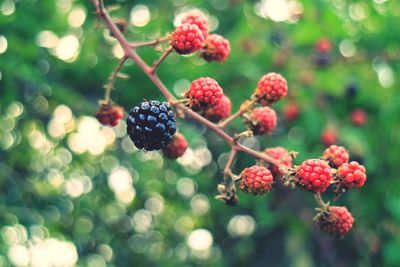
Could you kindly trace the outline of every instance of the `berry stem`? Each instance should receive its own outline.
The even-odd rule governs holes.
[[[149,46],[155,46],[161,43],[169,40],[169,38],[167,35],[166,37],[162,37],[152,40],[148,41],[138,42],[130,43],[131,48],[135,49],[140,47]]]
[[[124,56],[119,60],[118,64],[115,68],[113,72],[109,75],[107,82],[104,86],[105,91],[104,100],[105,103],[110,103],[110,99],[111,91],[114,87],[115,78],[117,77],[121,69],[128,58],[129,57]]]
[[[255,101],[255,99],[251,99],[253,100],[246,100],[241,106],[238,111],[218,124],[218,125],[220,128],[224,128],[225,127],[235,119],[241,116],[246,112],[254,105]]]
[[[224,169],[224,182],[226,190],[226,196],[227,198],[231,198],[235,193],[235,187],[234,180],[233,180],[231,168],[233,164],[233,162],[236,156],[237,152],[235,146],[232,146],[231,149],[226,165]]]
[[[316,201],[321,208],[321,209],[326,210],[327,210],[328,206],[329,208],[329,203],[325,203],[322,198],[321,193],[315,193],[314,196]]]
[[[173,49],[174,48],[170,47],[168,49],[164,51],[164,52],[160,57],[153,65],[151,70],[151,74],[154,74],[155,73],[157,69],[160,65],[172,51]]]
[[[173,103],[177,100],[175,98],[155,73],[152,73],[152,68],[147,65],[131,46],[120,31],[106,10],[102,0],[92,0],[96,8],[96,12],[99,18],[104,22],[106,26],[112,33],[123,49],[125,55],[124,57],[132,59],[136,64],[148,77],[165,97],[168,102]],[[187,116],[210,129],[216,134],[237,150],[248,154],[259,159],[264,160],[279,167],[281,163],[280,161],[264,153],[257,151],[235,142],[234,138],[229,135],[216,124],[212,122],[180,103],[174,104],[173,105]]]

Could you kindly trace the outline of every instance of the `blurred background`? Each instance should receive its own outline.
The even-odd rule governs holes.
[[[315,204],[312,194],[298,190],[283,189],[278,185],[267,196],[255,197],[239,192],[240,202],[234,209],[214,199],[229,147],[205,128],[189,120],[179,121],[180,131],[189,139],[190,149],[177,161],[166,160],[158,153],[144,153],[135,149],[127,136],[123,120],[114,128],[101,126],[94,117],[103,94],[103,84],[123,53],[118,44],[97,21],[90,1],[56,0],[1,0],[0,5],[0,266],[240,266],[400,266],[400,155],[400,95],[398,78],[400,71],[400,2],[395,0],[320,0],[268,0],[252,1],[230,0],[106,1],[106,5],[120,4],[120,8],[110,12],[114,18],[126,18],[128,25],[127,39],[134,41],[150,40],[174,30],[174,16],[189,9],[199,8],[209,16],[211,30],[230,40],[232,51],[226,63],[207,63],[197,56],[182,57],[172,54],[160,67],[159,76],[177,97],[188,87],[190,81],[201,76],[211,76],[218,81],[232,100],[234,111],[251,95],[260,77],[270,71],[281,73],[288,80],[289,96],[274,106],[279,116],[279,126],[271,136],[245,139],[246,146],[258,149],[279,145],[300,153],[295,163],[300,164],[302,160],[321,156],[325,147],[333,142],[348,147],[352,158],[365,164],[368,178],[364,187],[345,194],[335,205],[346,205],[356,219],[353,229],[344,239],[334,239],[321,232],[313,222]],[[164,99],[136,65],[129,61],[122,71],[131,78],[117,80],[112,99],[127,110],[145,99]],[[236,173],[253,164],[255,159],[240,153],[233,168]],[[149,48],[140,48],[140,53],[149,64],[162,53]],[[245,127],[239,118],[228,131],[239,132]],[[324,200],[332,199],[332,192],[326,192]]]

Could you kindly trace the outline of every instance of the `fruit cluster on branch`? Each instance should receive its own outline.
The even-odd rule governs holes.
[[[110,98],[110,92],[113,87],[113,83],[123,65],[128,59],[132,60],[141,68],[168,101],[164,102],[156,100],[142,102],[131,109],[127,119],[127,131],[135,146],[146,151],[161,150],[166,157],[175,159],[183,155],[189,145],[182,133],[177,132],[176,123],[177,117],[187,116],[210,129],[229,144],[231,149],[223,174],[225,180],[217,186],[219,194],[216,198],[232,206],[237,205],[236,184],[245,192],[255,195],[265,194],[271,190],[274,182],[280,179],[284,185],[292,188],[299,187],[314,194],[319,207],[315,219],[322,230],[336,236],[343,236],[351,229],[354,220],[347,208],[332,206],[322,200],[321,196],[330,186],[334,187],[335,200],[346,191],[363,186],[366,179],[365,168],[357,162],[349,162],[349,154],[344,147],[333,145],[326,149],[321,158],[306,160],[298,166],[293,166],[292,161],[297,153],[288,151],[281,147],[267,148],[263,151],[256,151],[238,143],[239,137],[271,134],[277,124],[277,115],[271,105],[288,95],[288,86],[285,78],[279,74],[271,72],[261,77],[252,95],[244,101],[239,110],[231,115],[231,101],[217,81],[209,77],[201,77],[191,82],[190,86],[184,94],[182,99],[176,99],[164,85],[156,74],[157,69],[169,54],[173,52],[182,55],[191,55],[197,51],[206,62],[227,60],[231,50],[228,39],[216,34],[209,34],[207,17],[199,11],[195,10],[183,14],[179,25],[170,33],[163,37],[140,43],[132,43],[127,41],[123,34],[127,27],[121,27],[121,20],[111,18],[101,0],[93,0],[98,16],[105,24],[113,37],[117,39],[124,51],[124,56],[110,75],[105,88],[105,97],[96,116],[103,125],[115,126],[121,118],[122,108],[114,104]],[[152,66],[147,65],[135,50],[140,47],[157,45],[161,43],[167,43],[164,52]],[[245,168],[238,176],[231,172],[231,167],[238,152],[244,152],[258,159],[255,165]],[[243,117],[247,129],[232,136],[227,134],[224,130],[235,118]],[[293,105],[285,111],[286,117],[294,118],[298,116],[298,107]],[[329,49],[325,42],[317,47],[323,54]]]

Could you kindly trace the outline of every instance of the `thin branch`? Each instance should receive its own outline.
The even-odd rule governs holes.
[[[233,176],[231,169],[233,162],[236,156],[237,152],[236,148],[233,146],[232,145],[231,150],[226,165],[224,169],[224,181],[226,192],[226,196],[229,200],[235,193],[235,186],[234,181],[232,176]]]
[[[320,193],[315,193],[314,196],[316,201],[321,208],[321,209],[325,210],[329,207],[329,203],[325,203],[322,198]]]
[[[107,84],[104,87],[105,91],[104,100],[107,104],[108,103],[110,102],[110,97],[111,91],[114,87],[114,83],[115,79],[118,75],[121,69],[128,58],[128,57],[125,56],[121,58],[114,70],[110,75],[108,78]]]
[[[151,74],[154,74],[159,66],[166,58],[172,51],[173,49],[174,48],[170,47],[168,49],[164,51],[164,53],[160,56],[159,60],[154,63],[151,70]]]
[[[222,128],[226,127],[227,125],[235,119],[241,116],[251,108],[255,102],[255,99],[251,99],[253,100],[248,100],[242,104],[238,111],[218,124],[219,127]]]
[[[157,38],[157,39],[149,41],[139,42],[130,43],[130,46],[134,49],[141,47],[148,46],[155,46],[161,43],[169,40],[169,37],[167,36],[165,37]]]
[[[93,0],[98,16],[102,19],[106,26],[112,33],[123,49],[125,56],[133,60],[139,68],[141,68],[158,89],[164,96],[168,102],[173,103],[177,100],[175,98],[162,82],[156,74],[151,72],[152,70],[134,50],[115,24],[104,7],[102,0]],[[229,135],[216,124],[212,122],[180,103],[173,104],[173,106],[183,112],[187,116],[210,129],[211,130],[230,145],[234,147],[237,151],[241,151],[255,157],[269,162],[274,165],[278,166],[282,163],[280,161],[264,153],[259,152],[239,144],[235,144],[234,138]]]

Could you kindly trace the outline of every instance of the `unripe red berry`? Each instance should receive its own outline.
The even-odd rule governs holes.
[[[365,124],[367,120],[367,116],[366,112],[362,109],[355,109],[351,114],[351,120],[353,124],[357,126],[361,126],[365,125]]]
[[[320,138],[322,143],[327,146],[335,144],[338,140],[336,132],[332,129],[330,128],[325,128],[321,134]]]
[[[282,147],[278,146],[279,147],[274,147],[265,149],[264,152],[269,155],[278,160],[280,160],[283,165],[287,167],[291,167],[292,165],[292,157],[286,149]],[[269,168],[274,176],[281,176],[283,175],[280,170],[278,166],[272,164]]]
[[[330,52],[332,47],[331,44],[330,40],[327,38],[322,38],[318,40],[315,46],[316,51],[320,53],[328,53]]]
[[[353,225],[354,221],[353,217],[346,207],[332,206],[326,211],[322,211],[316,216],[316,220],[321,229],[329,234],[337,237],[341,237],[347,234],[351,229]]]
[[[316,193],[321,193],[325,191],[329,186],[332,179],[332,175],[330,166],[324,161],[319,159],[310,159],[303,162],[297,169],[296,175],[298,184],[302,186],[303,189]]]
[[[163,154],[168,158],[175,159],[180,157],[183,156],[186,151],[188,147],[188,143],[185,137],[180,133],[176,133],[173,137],[171,142],[167,146],[163,148]]]
[[[218,82],[211,78],[207,77],[203,77],[192,81],[189,89],[185,92],[185,97],[189,99],[189,106],[194,110],[205,110],[209,108],[214,107],[219,104],[223,96],[223,89],[219,86]]]
[[[266,168],[262,166],[254,165],[253,167],[246,168],[242,171],[240,176],[241,178],[240,187],[243,191],[257,195],[263,194],[270,191],[272,187],[273,181],[273,177],[270,171]]]
[[[349,154],[348,152],[343,146],[331,145],[324,151],[323,158],[327,159],[333,165],[337,167],[341,166],[343,164],[348,162],[349,158]]]
[[[207,18],[201,11],[197,10],[193,10],[184,14],[181,20],[181,24],[192,24],[196,25],[200,29],[202,33],[204,38],[207,38],[208,34],[208,22]]]
[[[340,187],[343,187],[347,189],[359,188],[363,186],[366,180],[366,170],[364,166],[355,161],[351,161],[353,162],[342,164],[338,169],[337,176],[339,180],[340,184]]]
[[[250,130],[252,130],[254,134],[259,135],[266,134],[270,134],[275,128],[277,124],[277,116],[275,110],[267,106],[263,107],[258,107],[254,109],[253,110],[248,121],[247,122],[249,125]]]
[[[258,85],[255,92],[255,96],[259,103],[264,106],[269,105],[273,103],[278,101],[287,95],[288,88],[286,80],[279,74],[271,72],[263,76],[258,83]]]
[[[99,111],[96,113],[96,117],[101,124],[103,125],[116,126],[123,117],[124,115],[124,111],[122,107],[118,106],[114,106],[111,104],[102,104],[100,107]]]
[[[221,36],[216,34],[212,34],[206,38],[205,45],[205,46],[202,50],[201,57],[205,59],[207,61],[225,61],[229,55],[231,50],[229,41],[225,39],[225,38]]]
[[[193,53],[201,49],[205,44],[205,40],[201,31],[197,25],[193,24],[182,24],[181,26],[177,27],[171,36],[171,45],[178,54],[185,55]]]
[[[214,122],[217,122],[228,117],[231,113],[231,101],[228,97],[224,95],[221,99],[221,101],[215,106],[207,110],[206,111],[204,115],[206,118]]]
[[[295,102],[291,102],[284,106],[283,111],[283,116],[288,120],[294,120],[298,118],[300,111],[300,109],[297,103]]]

